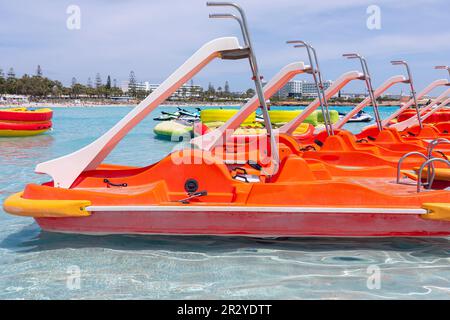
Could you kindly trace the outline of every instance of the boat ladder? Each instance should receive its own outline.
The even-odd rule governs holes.
[[[433,151],[437,145],[442,144],[450,144],[450,140],[443,138],[437,138],[429,143],[427,147],[427,155],[417,151],[410,152],[401,157],[398,162],[397,167],[397,171],[396,184],[408,184],[401,181],[401,165],[405,159],[411,156],[422,156],[425,160],[420,167],[417,173],[417,192],[419,193],[423,187],[430,190],[432,186],[435,179],[436,173],[434,163],[439,162],[446,164],[450,167],[450,162],[446,156],[442,153],[443,158],[433,157]],[[426,177],[426,181],[422,183],[423,170],[427,167]]]

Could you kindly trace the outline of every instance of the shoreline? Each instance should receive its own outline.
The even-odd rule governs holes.
[[[313,101],[279,101],[275,104],[272,105],[274,105],[290,107],[291,106],[295,107],[296,106],[307,106]],[[350,106],[354,107],[356,105],[360,103],[361,102],[332,102],[328,101],[329,105],[335,107],[346,107]],[[390,101],[378,102],[378,106],[381,107],[387,107],[398,106],[402,103],[399,101],[395,101],[394,100]]]
[[[135,107],[139,104],[127,103],[110,103],[106,102],[102,103],[63,103],[39,102],[37,103],[29,103],[7,104],[0,104],[0,108],[17,108],[21,107],[30,108],[93,108],[116,107]],[[174,107],[172,108],[181,107],[234,107],[241,106],[244,104],[240,104],[208,103],[184,103],[172,104],[174,103],[166,104],[162,103],[159,107]]]
[[[0,103],[0,108],[16,108],[20,107],[31,108],[94,108],[117,107],[127,107],[131,108],[137,106],[137,104],[129,103],[110,103],[106,102],[102,103],[96,103],[92,102],[86,103],[69,103],[33,102],[31,103],[7,104]],[[184,102],[180,103],[159,104],[159,107],[173,108],[180,107],[240,107],[244,104],[234,103],[201,103],[197,102],[189,103]],[[310,102],[301,102],[281,101],[270,105],[274,106],[293,107],[291,108],[307,106]],[[399,106],[401,102],[395,101],[388,101],[390,102],[380,103],[378,107],[390,107]],[[357,103],[337,103],[330,104],[330,107],[354,107]]]

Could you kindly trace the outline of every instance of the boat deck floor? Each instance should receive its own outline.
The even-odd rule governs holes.
[[[358,184],[373,190],[376,191],[398,196],[405,195],[417,194],[417,182],[409,178],[402,178],[401,183],[397,183],[395,178],[390,178],[382,177],[378,178],[368,177],[337,177],[332,180],[341,182]],[[424,189],[425,192],[429,190]]]

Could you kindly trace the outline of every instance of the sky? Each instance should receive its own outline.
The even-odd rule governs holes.
[[[45,75],[69,85],[73,76],[81,83],[86,83],[89,76],[94,81],[96,73],[100,73],[104,82],[108,74],[120,82],[128,79],[131,69],[135,72],[138,81],[161,82],[205,43],[217,37],[236,36],[241,39],[240,28],[235,20],[207,18],[209,13],[233,12],[231,8],[207,7],[204,0],[13,0],[0,0],[0,66],[5,72],[12,66],[18,75],[35,73],[37,64],[41,65]],[[295,61],[308,61],[305,50],[286,45],[286,40],[298,39],[307,41],[316,48],[324,78],[333,80],[346,71],[359,70],[358,61],[342,59],[342,54],[348,52],[358,52],[367,58],[374,85],[378,85],[391,76],[404,73],[403,69],[388,62],[394,59],[407,60],[410,64],[418,91],[432,81],[447,76],[442,70],[433,70],[434,65],[450,64],[450,30],[448,22],[450,0],[279,0],[275,1],[259,0],[240,0],[240,4],[245,9],[260,70],[267,81],[283,66]],[[240,91],[252,87],[250,70],[247,61],[226,61],[216,60],[194,77],[194,83],[206,87],[210,81],[217,87],[228,81],[232,91]],[[370,17],[366,9],[373,4],[380,8],[380,29],[369,29],[366,22]],[[70,4],[80,7],[80,29],[69,29],[66,22],[72,16],[66,12]],[[344,91],[363,92],[363,83],[356,83]],[[409,89],[404,85],[391,89],[391,93],[405,92]],[[306,74],[297,79],[312,80]]]

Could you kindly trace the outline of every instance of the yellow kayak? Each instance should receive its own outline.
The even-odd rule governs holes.
[[[213,122],[225,122],[227,121],[236,114],[239,110],[237,109],[205,109],[200,112],[200,118],[201,122],[205,123],[205,124]],[[242,123],[242,127],[243,126],[254,123],[256,120],[256,113],[254,112]]]

